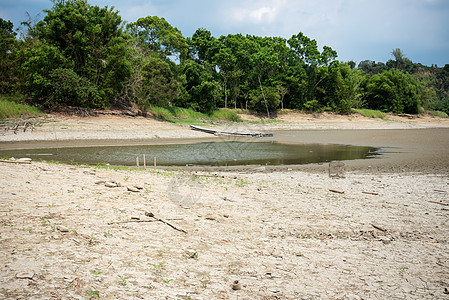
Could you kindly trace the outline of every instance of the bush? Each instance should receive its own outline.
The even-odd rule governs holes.
[[[415,78],[408,74],[395,69],[392,69],[373,76],[373,77],[368,80],[366,96],[366,101],[368,108],[377,110],[394,112],[395,113],[410,113],[414,114],[418,113],[422,91],[422,86]]]
[[[58,68],[50,72],[50,81],[51,87],[49,97],[50,103],[53,105],[63,104],[73,106],[77,106],[87,108],[106,108],[110,103],[103,102],[97,87],[93,85],[85,78],[79,76],[71,69]]]

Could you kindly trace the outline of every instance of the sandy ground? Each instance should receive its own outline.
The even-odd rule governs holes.
[[[449,201],[448,143],[449,121],[440,119],[392,117],[385,121],[356,117],[290,115],[279,117],[283,121],[241,125],[210,124],[218,128],[275,132],[275,137],[282,141],[356,144],[386,147],[383,159],[345,162],[344,178],[330,178],[328,165],[298,166],[281,168],[249,167],[233,170],[180,170],[99,168],[35,162],[24,164],[0,162],[0,297],[6,299],[170,299],[449,299],[448,205]],[[29,147],[40,145],[135,143],[210,138],[185,126],[158,122],[150,119],[109,116],[86,118],[53,116],[33,131],[15,134],[9,131],[0,136],[0,148]]]

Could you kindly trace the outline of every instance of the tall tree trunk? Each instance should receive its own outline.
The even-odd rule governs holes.
[[[258,77],[259,84],[262,92],[262,94],[265,104],[267,112],[268,118],[270,118],[270,114],[267,102],[265,97],[263,88],[261,83],[260,74]]]

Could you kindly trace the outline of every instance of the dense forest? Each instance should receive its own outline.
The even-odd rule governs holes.
[[[288,39],[281,37],[263,37],[239,34],[215,37],[206,29],[200,28],[190,37],[185,38],[178,29],[170,25],[164,18],[149,16],[132,23],[124,22],[115,8],[92,6],[86,1],[55,0],[52,9],[44,10],[45,18],[37,23],[23,22],[20,30],[15,31],[11,21],[0,19],[0,95],[25,95],[29,102],[44,108],[71,106],[91,108],[125,107],[133,105],[145,110],[152,106],[177,106],[207,112],[220,108],[239,108],[260,112],[270,116],[280,109],[296,109],[314,112],[328,110],[343,114],[349,113],[355,108],[368,108],[387,112],[416,114],[427,110],[449,112],[449,63],[442,68],[414,63],[405,56],[400,48],[392,50],[392,59],[385,63],[367,60],[359,63],[338,61],[336,51],[326,46],[318,50],[317,42],[300,32]]]

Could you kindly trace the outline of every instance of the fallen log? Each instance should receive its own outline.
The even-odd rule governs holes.
[[[343,194],[346,192],[339,190],[333,189],[329,189],[330,192],[339,193],[339,194]]]

